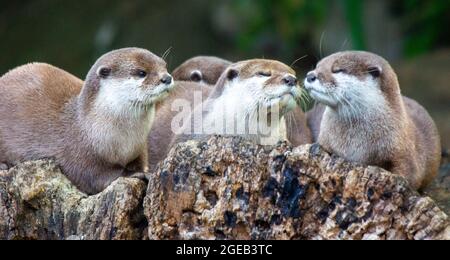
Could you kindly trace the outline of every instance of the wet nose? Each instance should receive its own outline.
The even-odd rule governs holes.
[[[173,79],[171,75],[167,74],[166,75],[165,74],[161,80],[162,83],[168,85],[170,85],[172,83]]]
[[[307,74],[307,78],[306,79],[308,83],[312,83],[316,81],[317,79],[317,77],[315,73],[313,72],[311,72]]]
[[[293,87],[297,85],[297,78],[293,76],[290,75],[283,78],[283,82],[290,87]]]

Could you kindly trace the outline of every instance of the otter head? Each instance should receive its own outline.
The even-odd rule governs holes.
[[[173,80],[171,75],[167,73],[166,64],[161,58],[146,50],[135,48],[127,48],[110,52],[101,57],[97,61],[88,74],[82,95],[82,99],[88,106],[93,104],[96,107],[114,113],[122,115],[127,112],[145,111],[149,107],[153,105],[158,101],[166,96],[173,86]]]
[[[221,75],[230,64],[231,66],[231,62],[216,57],[204,56],[199,56],[193,58],[186,61],[181,65],[173,71],[173,76],[175,80],[180,81],[190,81],[207,84],[208,85],[215,85]]]
[[[400,92],[396,75],[387,61],[380,57],[372,53],[356,51],[335,53],[319,62],[315,70],[308,73],[304,83],[305,87],[314,99],[347,116],[357,117],[366,112],[385,107],[383,104],[387,102],[391,103],[395,103],[395,97],[398,97]]]
[[[231,65],[220,78],[212,97],[218,97],[227,93],[232,92],[236,97],[236,102],[240,103],[249,109],[266,108],[270,114],[270,109],[276,107],[282,110],[281,113],[284,113],[296,107],[302,95],[302,91],[299,85],[293,69],[286,65],[278,61],[258,59],[241,62]]]

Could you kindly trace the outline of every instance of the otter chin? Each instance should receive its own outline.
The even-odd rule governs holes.
[[[99,58],[88,73],[84,82],[69,73],[48,64],[34,63],[19,67],[0,77],[0,162],[15,164],[23,161],[47,158],[53,158],[64,173],[80,190],[89,194],[98,193],[119,177],[128,176],[134,171],[147,171],[147,149],[146,140],[154,118],[156,102],[161,101],[173,87],[173,80],[166,68],[166,64],[161,58],[146,50],[135,48],[127,48],[110,52]]]
[[[435,124],[425,109],[413,100],[401,95],[400,87],[396,74],[388,62],[380,56],[366,52],[349,51],[334,54],[320,61],[315,70],[307,74],[304,84],[311,96],[323,106],[317,106],[309,116],[308,120],[312,129],[318,129],[318,142],[327,150],[353,162],[378,166],[394,173],[404,176],[415,189],[423,189],[437,175],[440,159],[440,139]]]

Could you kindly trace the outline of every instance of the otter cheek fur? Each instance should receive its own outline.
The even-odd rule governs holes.
[[[172,77],[167,73],[165,61],[145,49],[127,48],[110,52],[99,58],[87,75],[85,82],[58,68],[45,64],[29,64],[15,69],[0,78],[0,161],[13,164],[23,161],[50,158],[54,159],[64,173],[80,190],[89,194],[98,193],[119,177],[128,177],[132,171],[145,171],[147,167],[147,153],[146,140],[154,117],[155,103],[162,99],[173,86]]]
[[[321,117],[318,141],[325,149],[345,158],[350,161],[382,167],[396,174],[403,175],[415,189],[420,189],[426,186],[434,177],[437,173],[440,159],[439,155],[440,145],[439,136],[433,121],[424,108],[414,101],[401,95],[399,84],[395,73],[387,61],[376,55],[365,52],[344,52],[332,55],[319,62],[316,69],[308,74],[305,80],[305,87],[314,99],[326,106],[321,115],[317,113],[313,116]]]
[[[333,82],[322,84],[318,81],[314,82],[311,87],[307,83],[311,96],[316,100],[328,106],[338,112],[341,117],[351,123],[352,120],[361,117],[367,116],[367,113],[382,113],[383,109],[386,105],[386,101],[380,88],[377,80],[370,76],[361,79],[352,75],[349,75],[341,72],[333,75]]]

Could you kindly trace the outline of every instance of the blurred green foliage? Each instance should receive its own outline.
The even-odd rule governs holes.
[[[333,42],[335,51],[344,48],[371,50],[367,20],[364,19],[368,12],[372,12],[369,4],[384,3],[383,16],[387,15],[400,25],[400,31],[396,33],[401,42],[401,48],[395,50],[395,58],[412,57],[440,48],[450,46],[450,35],[446,30],[450,23],[450,0],[307,0],[170,0],[131,0],[127,1],[113,0],[85,0],[71,1],[49,0],[23,0],[21,1],[4,1],[0,7],[0,48],[2,55],[0,62],[0,74],[16,66],[33,61],[39,61],[51,63],[82,77],[97,57],[111,49],[132,46],[147,48],[160,55],[172,46],[172,51],[168,61],[171,69],[184,60],[196,55],[214,55],[233,60],[258,57],[274,58],[289,63],[307,54],[323,56],[322,47]],[[342,43],[343,39],[324,37],[328,26],[337,22],[345,24],[345,28],[334,28],[334,33],[344,35],[344,39],[348,39],[348,46]],[[316,59],[305,59],[298,63],[302,70],[309,69],[318,60]],[[336,21],[336,9],[343,14]]]
[[[236,37],[238,48],[254,54],[261,53],[272,56],[280,56],[284,57],[301,56],[305,54],[304,49],[312,49],[314,43],[311,39],[312,33],[319,28],[327,13],[327,0],[317,0],[313,1],[301,0],[262,0],[258,1],[248,0],[233,0],[233,10],[239,20],[239,24],[238,33]]]
[[[333,1],[321,0],[310,1],[304,0],[262,0],[258,1],[246,0],[233,0],[234,10],[241,21],[236,41],[236,45],[246,52],[261,53],[261,52],[283,57],[294,54],[300,50],[313,50],[315,42],[311,40],[316,32],[321,30],[323,24],[332,8],[341,8],[344,13],[344,17],[348,26],[352,49],[367,49],[367,34],[363,17],[367,11],[366,6],[369,2],[379,0],[337,0]],[[405,57],[413,57],[425,53],[433,49],[450,45],[450,38],[445,27],[450,25],[450,0],[442,0],[426,1],[422,0],[394,0],[388,2],[389,11],[393,17],[398,18],[403,36],[403,48]]]
[[[366,45],[364,35],[364,31],[362,18],[363,12],[363,1],[357,0],[346,0],[342,2],[344,2],[345,12],[349,25],[351,34],[352,42],[355,49],[361,50],[366,49]]]
[[[414,0],[402,0],[399,9],[404,25],[406,38],[405,41],[405,52],[408,57],[416,56],[437,47],[441,47],[449,44],[450,40],[449,34],[447,30],[450,25],[450,0],[436,0],[432,1]]]

